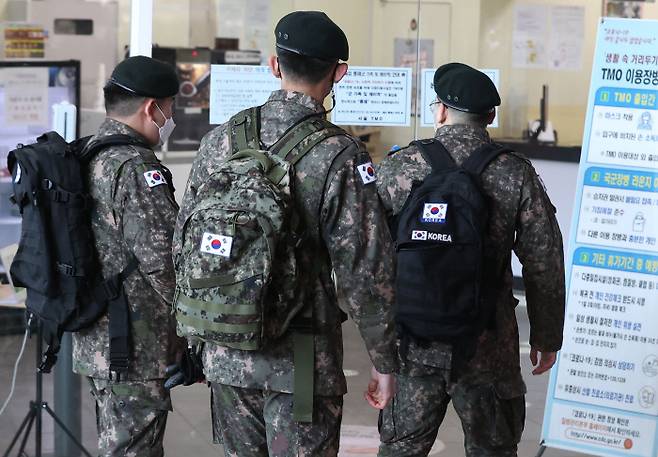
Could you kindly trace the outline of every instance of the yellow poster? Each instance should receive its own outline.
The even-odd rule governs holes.
[[[29,58],[45,58],[45,44],[46,32],[42,27],[24,24],[9,24],[4,29],[4,48],[5,58],[14,58],[18,59]]]

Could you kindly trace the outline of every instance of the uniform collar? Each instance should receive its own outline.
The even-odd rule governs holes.
[[[271,93],[268,102],[276,102],[295,103],[305,107],[313,111],[314,112],[321,113],[325,111],[323,104],[315,99],[305,94],[296,91],[278,90]]]
[[[435,134],[435,138],[440,139],[445,137],[449,137],[456,138],[454,137],[464,138],[464,137],[473,139],[488,143],[491,142],[490,136],[485,128],[462,124],[457,124],[453,125],[444,125],[437,130]]]
[[[150,144],[148,140],[141,134],[128,125],[121,122],[117,120],[107,117],[101,125],[98,132],[98,137],[102,137],[117,134],[124,134],[136,139],[137,139],[146,144]]]

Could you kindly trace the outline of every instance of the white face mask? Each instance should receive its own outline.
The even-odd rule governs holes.
[[[158,145],[161,146],[165,144],[176,126],[175,121],[174,123],[173,117],[167,118],[157,103],[156,102],[156,106],[162,115],[165,119],[164,125],[160,127],[153,119],[152,121],[158,129],[159,135],[159,141]]]

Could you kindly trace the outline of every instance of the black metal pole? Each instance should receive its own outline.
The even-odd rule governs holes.
[[[40,369],[43,350],[43,338],[42,329],[43,324],[39,320],[38,325],[37,337],[36,364],[37,369],[36,380],[36,400],[35,398],[36,408],[35,451],[35,457],[42,457],[42,414],[43,394],[42,377],[43,375]]]
[[[64,427],[55,427],[55,457],[80,457],[80,448],[71,439],[69,433],[79,442],[81,437],[81,410],[80,377],[74,374],[72,370],[72,341],[71,334],[67,332],[62,337],[60,349],[54,375],[54,413]]]

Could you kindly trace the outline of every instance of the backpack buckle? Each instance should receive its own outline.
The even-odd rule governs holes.
[[[104,281],[101,283],[103,291],[107,299],[111,300],[116,298],[118,295],[118,288],[114,280],[107,280],[109,281]]]
[[[51,190],[53,187],[53,182],[46,178],[41,181],[41,186],[43,190]]]
[[[70,265],[57,262],[56,265],[57,270],[61,273],[67,276],[75,276],[75,269],[74,267]]]

